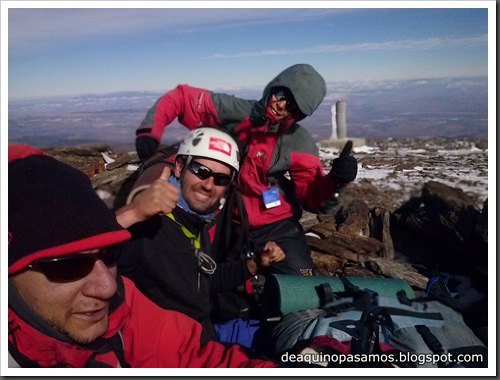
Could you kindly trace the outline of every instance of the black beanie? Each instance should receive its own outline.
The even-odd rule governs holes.
[[[39,258],[60,256],[114,244],[131,238],[129,232],[118,224],[114,214],[99,197],[92,187],[89,177],[82,172],[47,155],[35,154],[23,158],[13,159],[8,166],[8,223],[9,235],[8,250],[9,276],[23,269],[29,264]]]

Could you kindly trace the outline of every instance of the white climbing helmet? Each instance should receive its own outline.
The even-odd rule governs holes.
[[[218,129],[210,127],[200,127],[189,132],[188,134],[180,144],[177,155],[195,156],[217,160],[229,166],[237,171],[239,170],[239,159],[240,157],[238,145],[234,139],[227,133]]]

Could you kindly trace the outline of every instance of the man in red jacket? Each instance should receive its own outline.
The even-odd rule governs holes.
[[[268,83],[260,100],[248,100],[185,85],[180,85],[163,95],[148,112],[136,133],[136,148],[140,158],[145,160],[155,153],[165,129],[176,117],[181,124],[192,130],[202,125],[218,127],[233,130],[245,147],[238,177],[238,181],[248,216],[249,234],[258,253],[267,240],[275,241],[285,253],[285,259],[270,266],[270,272],[309,275],[313,272],[309,248],[299,221],[302,209],[314,212],[328,212],[336,202],[339,192],[357,176],[357,160],[349,154],[353,145],[349,141],[339,158],[333,159],[331,171],[325,176],[320,160],[317,146],[309,132],[298,124],[300,120],[312,115],[322,102],[326,92],[326,84],[321,75],[309,64],[296,64],[285,69]],[[159,174],[151,175],[144,172],[145,178],[158,178]]]
[[[9,151],[8,184],[9,188],[8,213],[9,243],[8,256],[8,282],[9,367],[275,367],[274,362],[258,359],[250,359],[240,346],[234,345],[228,348],[212,341],[200,347],[200,324],[177,312],[161,309],[139,292],[129,280],[116,275],[116,258],[113,246],[130,238],[130,233],[117,223],[115,216],[93,190],[88,177],[83,173],[46,155],[41,151],[25,146],[10,146]]]

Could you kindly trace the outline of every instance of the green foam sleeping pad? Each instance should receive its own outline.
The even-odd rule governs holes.
[[[324,283],[328,283],[334,292],[341,292],[346,290],[341,279],[337,277],[286,275],[273,274],[267,277],[262,298],[263,313],[265,318],[270,318],[277,317],[301,310],[312,308],[317,308],[321,306],[321,300],[318,287]],[[367,289],[377,292],[380,296],[397,297],[396,293],[401,290],[405,291],[408,298],[416,298],[413,290],[406,281],[400,279],[388,278],[346,277],[352,284],[358,287],[362,290]]]

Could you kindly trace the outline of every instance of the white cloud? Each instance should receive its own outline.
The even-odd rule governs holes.
[[[105,9],[99,8],[98,3],[90,2],[96,4],[92,9],[83,8],[71,9],[48,8],[36,9],[13,8],[9,10],[9,41],[10,47],[16,47],[36,41],[43,43],[65,39],[114,34],[125,35],[158,29],[169,30],[173,32],[191,32],[202,27],[215,27],[219,28],[230,27],[235,25],[289,22],[314,18],[353,11],[346,9],[275,9],[271,12],[260,9],[236,9],[226,8],[220,9],[212,8],[208,9],[192,8],[162,8],[163,4],[158,3],[158,9],[132,8],[133,9],[117,8]]]
[[[208,58],[238,58],[264,56],[321,53],[328,53],[352,51],[370,51],[378,50],[382,51],[393,50],[421,50],[436,49],[454,47],[462,47],[483,45],[487,46],[488,40],[487,34],[476,36],[455,38],[451,37],[439,37],[423,39],[387,41],[371,43],[341,44],[320,45],[299,49],[288,49],[266,50],[250,52],[244,52],[236,54],[214,54]]]

